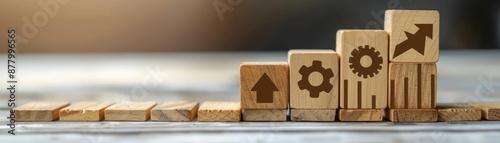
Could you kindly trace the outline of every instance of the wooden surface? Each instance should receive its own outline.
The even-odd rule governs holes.
[[[460,103],[447,103],[449,104],[443,103],[441,103],[437,105],[438,113],[438,121],[452,122],[459,121],[477,121],[481,120],[481,110],[480,108],[471,106],[464,103],[458,104]]]
[[[69,103],[67,102],[50,102],[40,101],[38,102],[31,102],[15,108],[15,112],[16,120],[19,121],[29,121],[33,122],[36,121],[40,122],[47,121],[51,121],[58,120],[59,118],[59,110],[69,105]]]
[[[207,122],[239,122],[241,119],[241,107],[239,102],[204,102],[200,107],[198,111],[198,121]]]
[[[115,103],[109,102],[80,102],[71,105],[60,110],[59,113],[60,117],[60,121],[87,121],[85,122],[94,121],[102,121],[104,118],[104,109],[110,106]]]
[[[482,113],[482,118],[488,120],[500,120],[500,102],[489,102],[487,103],[470,103],[469,105],[480,108]]]
[[[383,119],[383,109],[339,109],[339,113],[338,117],[340,121],[345,121],[349,122],[356,121],[354,122],[371,121],[382,121]]]
[[[168,102],[165,102],[159,105],[154,107],[151,111],[151,120],[156,121],[190,121],[194,120],[197,116],[197,114],[199,106],[199,102],[195,101],[172,101]]]
[[[339,54],[340,58],[340,107],[346,109],[382,109],[387,107],[387,90],[379,90],[382,89],[387,89],[387,78],[388,66],[387,53],[388,39],[387,32],[382,30],[339,30],[337,33],[336,50]]]
[[[440,17],[438,11],[426,10],[388,10],[385,14],[384,28],[389,34],[389,40],[391,41],[389,45],[389,58],[390,62],[427,62],[434,63],[438,61],[439,57],[439,31]],[[396,46],[413,36],[420,41],[426,41],[424,42],[407,44],[413,48],[408,50],[403,53],[395,57]],[[416,46],[426,47],[423,50],[422,54],[418,52],[414,49],[420,49]],[[427,27],[422,26],[418,28],[416,24],[432,24],[431,26]],[[428,31],[423,31],[428,29]]]
[[[338,109],[339,67],[339,59],[337,53],[332,50],[290,50],[288,54],[288,58],[290,74],[290,108],[297,109]],[[317,63],[314,67],[313,63]]]
[[[436,64],[432,63],[389,63],[389,108],[394,109],[433,109],[436,107],[437,93],[437,71]]]
[[[105,109],[105,120],[110,121],[145,121],[150,119],[150,112],[153,107],[156,106],[156,102],[124,102],[126,103],[121,103],[113,105]]]
[[[388,117],[388,119],[393,122],[436,122],[438,119],[438,113],[436,109],[386,109],[389,110]]]
[[[317,121],[315,122],[322,121],[328,121],[332,122],[335,121],[336,115],[336,110],[320,109],[291,109],[290,114],[291,121]]]
[[[240,65],[240,79],[241,105],[242,109],[284,109],[288,108],[289,100],[289,88],[288,86],[289,82],[288,63],[284,62],[245,62]],[[261,99],[268,99],[268,101],[259,101],[259,94]]]
[[[242,112],[243,121],[286,121],[287,119],[287,109],[243,109]]]

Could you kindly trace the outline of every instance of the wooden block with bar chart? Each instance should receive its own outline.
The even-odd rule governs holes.
[[[436,63],[389,63],[389,108],[394,109],[434,109],[436,106],[436,100],[437,88]]]

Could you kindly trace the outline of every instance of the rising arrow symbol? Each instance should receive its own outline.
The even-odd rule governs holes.
[[[264,73],[251,90],[252,91],[256,91],[257,93],[257,103],[273,103],[273,93],[274,91],[278,91],[278,89],[266,73]]]
[[[433,37],[432,33],[433,31],[433,24],[414,24],[420,29],[414,34],[412,34],[406,31],[405,30],[406,37],[407,35],[407,40],[404,41],[397,45],[396,44],[395,51],[393,57],[394,58],[395,58],[400,55],[411,49],[413,49],[420,53],[422,55],[424,55],[426,37],[429,37],[431,40]]]

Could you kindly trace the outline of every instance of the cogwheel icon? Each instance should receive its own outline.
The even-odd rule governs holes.
[[[363,46],[365,47],[361,46],[351,52],[351,56],[349,59],[350,66],[349,66],[353,73],[357,74],[360,78],[361,77],[365,78],[372,77],[380,72],[378,71],[382,68],[381,63],[382,65],[383,61],[382,57],[380,57],[380,52],[374,50],[376,49],[368,45]],[[371,60],[371,65],[367,67],[364,67],[361,63],[361,58],[364,56],[369,56]]]
[[[298,83],[299,89],[303,90],[306,89],[310,92],[310,97],[314,98],[318,98],[320,92],[324,91],[328,93],[332,90],[333,86],[329,81],[334,76],[333,72],[331,68],[326,69],[322,67],[322,62],[316,60],[312,62],[312,66],[308,67],[304,66],[304,65],[300,68],[299,72],[302,76],[302,78]],[[323,79],[321,84],[317,86],[312,85],[309,81],[309,77],[312,72],[318,72],[322,75]]]

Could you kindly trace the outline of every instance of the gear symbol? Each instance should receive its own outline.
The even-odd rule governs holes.
[[[380,57],[380,52],[374,50],[376,49],[367,45],[363,46],[360,46],[356,49],[351,52],[351,56],[349,59],[350,66],[349,66],[353,73],[357,74],[360,78],[361,77],[365,78],[372,77],[380,72],[378,71],[382,68],[381,64],[383,63],[383,59],[384,58]],[[361,63],[361,58],[364,56],[369,56],[371,60],[371,65],[367,67],[364,67]]]
[[[322,62],[316,60],[312,62],[312,66],[308,67],[304,66],[304,65],[300,68],[299,72],[302,76],[302,78],[298,83],[299,89],[303,90],[306,89],[310,92],[310,97],[314,98],[318,98],[320,92],[324,91],[328,93],[332,90],[333,86],[333,85],[329,83],[330,79],[334,76],[333,72],[331,68],[326,69],[322,67]],[[323,79],[322,83],[320,85],[316,86],[311,85],[309,81],[309,77],[312,72],[318,72],[322,75]]]

